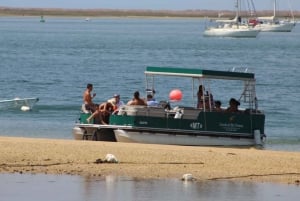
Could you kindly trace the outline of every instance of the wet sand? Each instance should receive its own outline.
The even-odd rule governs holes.
[[[109,175],[134,177],[140,179],[149,179],[176,178],[181,179],[183,174],[190,173],[197,181],[214,180],[231,180],[282,183],[300,185],[300,152],[290,152],[263,150],[259,150],[252,148],[197,147],[127,143],[65,140],[25,138],[11,137],[0,137],[0,173],[29,173],[64,174],[88,176],[105,176]],[[106,154],[112,154],[118,159],[119,163],[95,163],[100,159],[104,161]]]

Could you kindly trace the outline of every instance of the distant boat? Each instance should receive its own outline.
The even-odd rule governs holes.
[[[247,25],[241,26],[234,24],[230,24],[226,23],[218,27],[210,27],[205,30],[203,34],[204,36],[209,37],[226,37],[245,38],[256,38],[260,31],[259,29],[251,27],[245,26]]]
[[[23,111],[27,111],[32,109],[34,106],[39,100],[39,98],[13,98],[15,99],[0,100],[0,110],[14,109],[18,109]]]
[[[260,30],[251,26],[247,24],[243,24],[241,23],[240,10],[240,0],[236,0],[236,15],[234,19],[230,20],[216,20],[217,26],[207,27],[204,32],[203,34],[204,36],[215,37],[228,37],[247,38],[255,38],[259,34]]]
[[[277,7],[277,1],[275,0],[274,1],[273,16],[261,17],[259,17],[257,18],[258,22],[256,26],[258,28],[263,32],[291,32],[294,27],[296,24],[294,19],[290,20],[279,20],[276,15]],[[294,18],[292,13],[291,11],[292,17],[293,18]]]
[[[40,19],[40,22],[44,23],[45,21],[43,14]]]

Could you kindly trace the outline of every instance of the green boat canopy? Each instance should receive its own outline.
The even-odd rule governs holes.
[[[198,69],[183,68],[167,67],[156,67],[148,66],[146,69],[145,74],[148,75],[155,75],[172,76],[185,77],[198,78],[217,79],[238,80],[243,80],[254,81],[255,77],[254,73],[243,72],[225,71],[210,70]]]

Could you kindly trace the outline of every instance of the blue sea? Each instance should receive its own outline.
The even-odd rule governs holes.
[[[95,102],[101,102],[111,98],[113,94],[120,93],[122,101],[126,102],[131,98],[134,91],[139,90],[142,94],[145,90],[145,82],[144,71],[147,66],[168,66],[217,70],[226,70],[234,68],[247,68],[256,74],[257,84],[257,94],[260,109],[265,111],[266,119],[267,149],[300,151],[300,145],[300,41],[300,27],[296,26],[292,33],[260,33],[256,39],[214,38],[206,38],[201,36],[207,21],[199,19],[178,19],[162,18],[158,19],[116,18],[96,18],[86,22],[84,18],[48,18],[45,23],[40,23],[39,18],[29,17],[0,17],[0,99],[6,99],[36,97],[40,99],[33,111],[28,112],[0,110],[0,135],[11,136],[72,139],[71,130],[78,116],[82,100],[82,95],[87,83],[93,83],[96,95]],[[184,96],[181,104],[189,104],[190,96],[184,94],[190,92],[190,85],[178,79],[174,81],[166,80],[164,85],[157,89],[157,99],[167,100],[169,92],[164,89],[180,88],[183,92]],[[223,94],[217,93],[217,89],[211,89],[215,99],[222,99]],[[230,93],[230,87],[222,89],[223,93]],[[223,99],[223,107],[228,104],[227,100]]]
[[[96,95],[94,101],[99,103],[111,98],[113,94],[117,93],[121,95],[121,99],[126,103],[131,98],[134,91],[139,90],[142,95],[145,91],[145,82],[144,71],[147,66],[166,66],[215,70],[226,70],[234,68],[246,68],[250,71],[255,73],[257,82],[257,96],[260,109],[266,113],[266,123],[265,127],[267,138],[265,149],[288,151],[300,151],[300,30],[299,23],[291,33],[260,33],[257,38],[206,38],[201,35],[207,22],[202,19],[152,18],[92,18],[89,22],[82,18],[46,18],[46,23],[40,23],[38,17],[0,17],[0,99],[7,99],[33,97],[38,97],[39,101],[32,111],[26,112],[19,110],[0,110],[0,136],[18,136],[32,138],[43,138],[72,139],[72,128],[78,117],[82,101],[82,95],[87,83],[93,83]],[[183,92],[183,99],[180,104],[190,104],[191,100],[189,96],[190,84],[183,80],[177,79],[164,81],[160,88],[156,88],[156,98],[162,100],[168,100],[168,90],[179,87]],[[230,89],[226,84],[212,89],[215,99],[222,100],[223,106],[227,106],[229,100],[226,96]]]

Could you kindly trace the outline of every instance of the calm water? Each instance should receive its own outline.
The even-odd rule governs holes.
[[[135,90],[144,91],[144,71],[146,66],[171,66],[226,70],[236,67],[248,67],[251,71],[256,73],[257,81],[257,94],[260,108],[266,112],[266,133],[268,137],[266,149],[289,150],[300,151],[300,102],[300,26],[296,26],[292,33],[262,33],[255,39],[205,38],[201,35],[206,21],[194,19],[144,19],[122,18],[107,18],[93,19],[88,22],[80,18],[47,18],[45,23],[39,23],[39,18],[32,18],[0,17],[0,98],[7,99],[18,97],[39,97],[40,100],[32,112],[10,111],[4,110],[0,111],[0,134],[4,136],[15,136],[72,139],[71,130],[77,118],[82,100],[82,93],[89,82],[94,83],[94,90],[97,94],[96,103],[109,99],[114,93],[120,93],[123,101],[127,102]],[[178,80],[166,82],[163,88],[158,88],[157,99],[167,100],[169,89],[180,87],[184,91],[189,91],[190,87],[184,81]],[[227,105],[226,86],[219,86],[213,91],[215,99],[221,99],[225,107]],[[186,94],[181,104],[190,104],[190,98]]]
[[[109,177],[95,179],[73,176],[34,175],[20,175],[0,175],[0,190],[1,200],[10,201],[28,200],[59,201],[92,201],[96,200],[115,201],[122,200],[135,201],[171,201],[175,200],[186,201],[196,200],[211,201],[221,200],[226,201],[294,201],[299,200],[300,193],[299,186],[263,183],[257,184],[253,183],[224,181],[216,182],[209,181],[203,182],[183,182],[179,180],[135,180],[131,178],[107,176]]]
[[[0,17],[0,99],[20,97],[39,97],[40,100],[32,112],[24,112],[13,110],[0,110],[0,135],[7,136],[72,139],[71,130],[77,118],[82,100],[82,93],[88,82],[94,83],[94,90],[97,94],[96,101],[100,102],[109,98],[115,93],[120,93],[124,102],[128,101],[135,90],[144,91],[144,70],[147,65],[161,66],[196,67],[207,69],[227,70],[233,67],[247,67],[257,75],[257,93],[260,108],[266,112],[266,131],[268,138],[266,149],[300,151],[300,103],[300,29],[298,25],[291,33],[262,33],[255,39],[203,38],[202,34],[205,24],[203,20],[189,19],[155,19],[109,18],[93,19],[87,22],[80,18],[47,18],[45,23],[39,23],[39,18],[26,18]],[[90,179],[79,177],[40,175],[9,175],[1,174],[0,179],[0,191],[1,199],[10,201],[25,200],[133,200],[226,200],[234,201],[243,200],[299,200],[299,188],[295,186],[230,182],[183,183],[178,180],[165,180],[139,181],[123,178]],[[167,100],[169,89],[180,87],[184,92],[190,89],[186,82],[179,80],[167,80],[162,88],[157,88],[157,99]],[[227,106],[226,85],[216,87],[213,92],[216,99],[222,100],[224,106]],[[184,94],[182,104],[190,104],[190,99]]]

